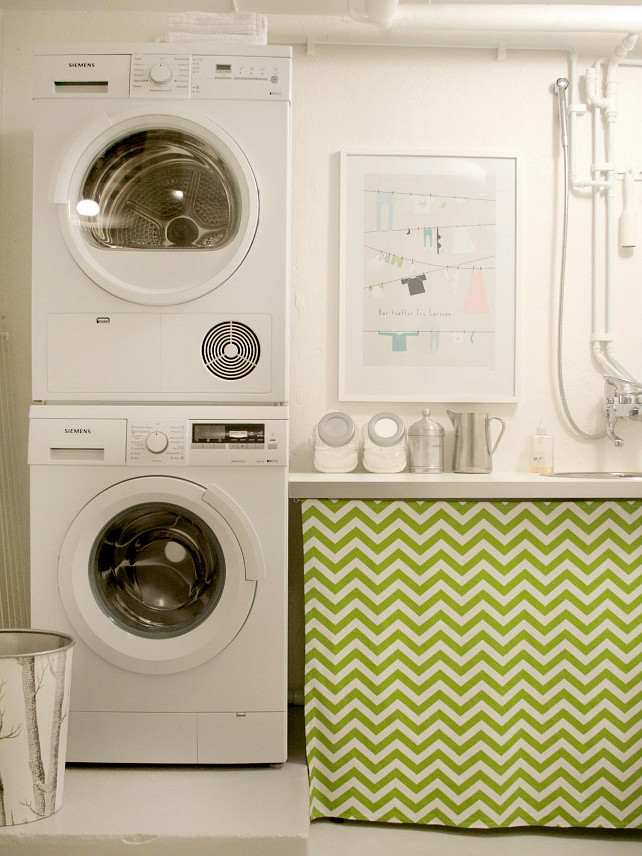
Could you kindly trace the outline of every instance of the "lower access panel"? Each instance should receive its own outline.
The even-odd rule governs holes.
[[[198,764],[281,763],[287,760],[287,716],[285,712],[209,713],[198,713]]]
[[[70,716],[70,724],[67,751],[67,761],[74,762],[143,764],[193,764],[197,762],[197,713],[103,712],[72,712]]]
[[[488,828],[530,825],[641,828],[642,820],[642,501],[314,501],[303,504],[306,634],[306,740],[310,779],[312,816]]]

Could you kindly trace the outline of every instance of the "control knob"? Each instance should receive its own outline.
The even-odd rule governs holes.
[[[168,66],[162,63],[157,63],[150,68],[149,75],[150,81],[156,85],[167,85],[172,79],[172,69]]]
[[[149,451],[155,454],[159,454],[166,450],[168,443],[168,437],[162,432],[158,431],[154,431],[147,436],[145,440],[145,445]]]

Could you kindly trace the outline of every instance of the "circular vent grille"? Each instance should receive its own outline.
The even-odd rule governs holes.
[[[216,377],[226,380],[239,380],[250,374],[257,366],[260,356],[260,344],[256,333],[248,326],[240,322],[231,321],[220,323],[211,328],[204,338],[202,346],[202,357],[206,368]]]

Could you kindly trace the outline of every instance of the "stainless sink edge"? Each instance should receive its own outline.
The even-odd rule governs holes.
[[[617,479],[642,480],[642,472],[619,472],[597,471],[578,471],[574,472],[562,472],[546,473],[540,474],[548,477],[559,478],[594,479]]]

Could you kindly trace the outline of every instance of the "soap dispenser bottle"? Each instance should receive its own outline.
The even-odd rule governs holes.
[[[554,437],[546,432],[543,422],[540,422],[535,433],[530,437],[529,460],[529,472],[534,473],[545,474],[554,472]]]

